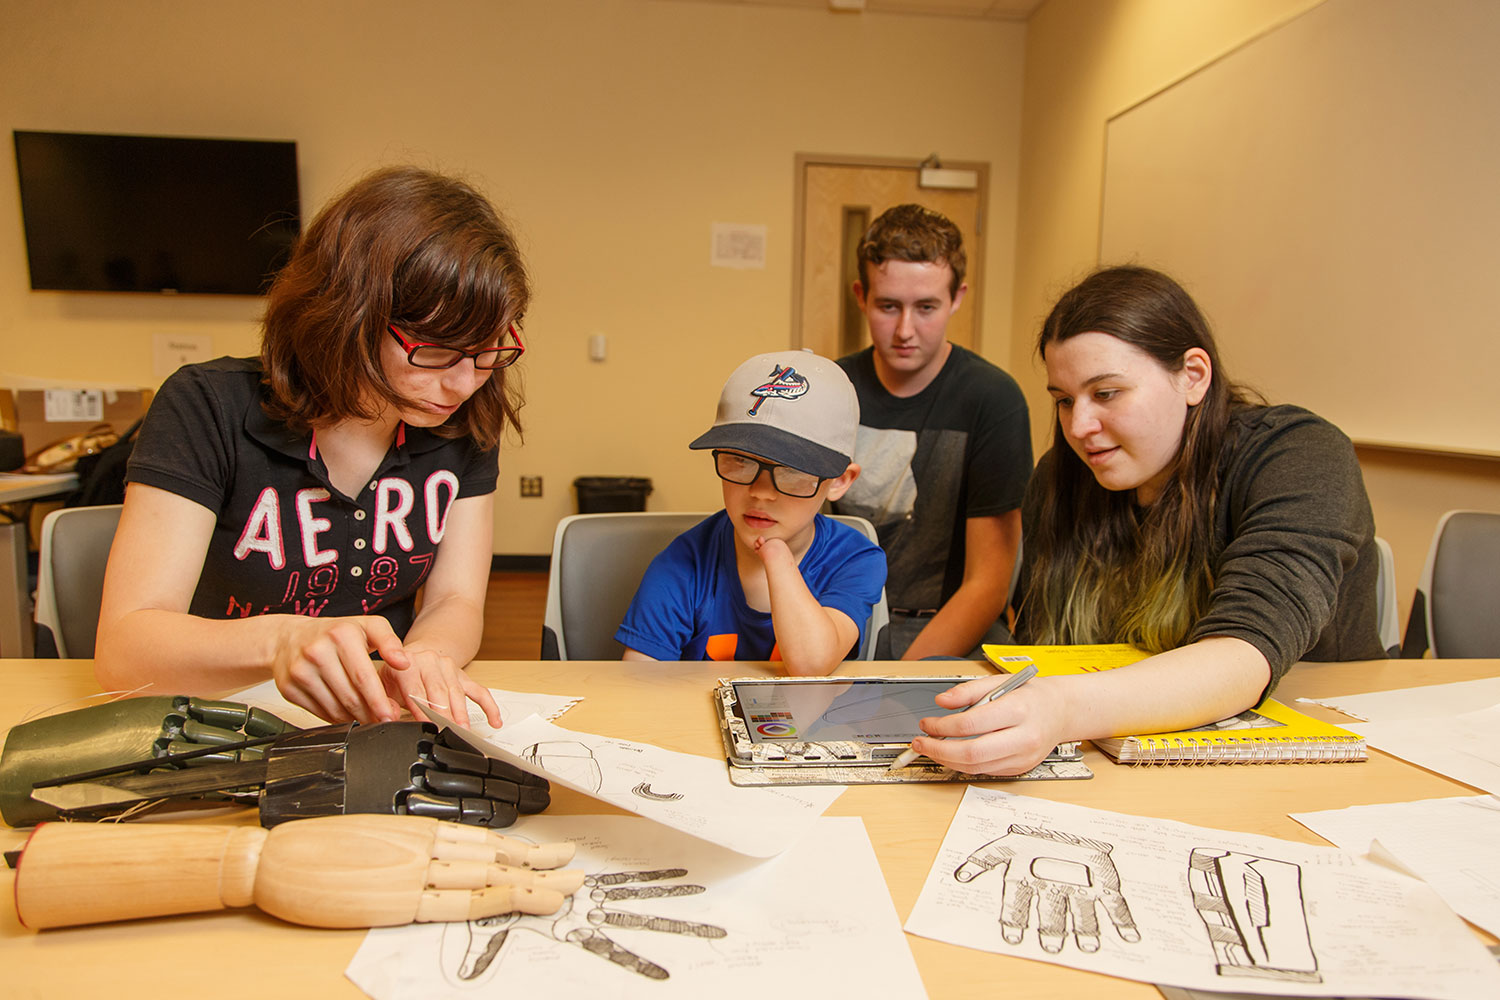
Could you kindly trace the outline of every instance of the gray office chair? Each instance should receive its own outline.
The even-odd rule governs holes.
[[[49,513],[42,523],[35,616],[38,633],[38,655],[45,655],[54,647],[58,658],[89,658],[93,657],[106,563],[123,505],[66,508]]]
[[[708,513],[627,512],[573,515],[561,520],[555,532],[543,628],[541,659],[576,660],[609,660],[621,658],[625,648],[613,638],[650,561],[678,535],[707,517]],[[884,592],[866,624],[859,659],[870,659],[890,619]],[[833,519],[856,528],[878,545],[874,527],[861,518],[833,514]]]
[[[1379,554],[1379,569],[1376,594],[1378,631],[1381,644],[1387,655],[1394,657],[1400,655],[1401,639],[1395,589],[1394,551],[1385,539],[1376,536],[1374,540]]]
[[[1416,591],[1401,652],[1403,658],[1421,658],[1429,647],[1436,658],[1500,658],[1500,513],[1455,509],[1444,514],[1437,525],[1422,575]]]

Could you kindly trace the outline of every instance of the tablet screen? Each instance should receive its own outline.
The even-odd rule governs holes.
[[[739,712],[754,743],[853,741],[868,743],[908,743],[920,733],[919,718],[951,714],[956,710],[937,707],[933,697],[955,685],[955,678],[930,679],[861,678],[786,683],[743,681],[733,682]]]

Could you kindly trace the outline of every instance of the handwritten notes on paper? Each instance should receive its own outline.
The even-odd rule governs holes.
[[[1128,978],[1200,989],[1306,996],[1362,995],[1472,1000],[1500,995],[1500,969],[1474,936],[1424,883],[1333,849],[1092,809],[970,786],[952,822],[906,928],[909,932],[957,944]]]
[[[544,917],[515,915],[449,924],[422,924],[371,931],[345,974],[375,1000],[486,997],[583,997],[636,998],[769,997],[787,994],[889,1000],[926,997],[861,819],[826,816],[815,821],[795,847],[768,861],[753,861],[632,816],[538,816],[524,817],[509,834],[542,841],[572,840],[578,847],[572,866],[588,873],[585,885],[557,914]]]
[[[1427,882],[1457,913],[1493,935],[1500,936],[1500,855],[1493,846],[1500,843],[1500,800],[1488,795],[1455,797],[1352,807],[1342,809],[1292,814],[1292,818],[1341,848],[1356,854],[1369,853],[1373,860],[1394,864]]]

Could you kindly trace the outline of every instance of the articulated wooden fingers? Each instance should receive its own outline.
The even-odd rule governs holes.
[[[536,869],[548,869],[557,868],[572,860],[575,845],[567,843],[532,844],[482,828],[432,821],[437,827],[433,858],[447,860],[472,859],[492,861],[507,865]]]
[[[272,828],[263,851],[255,885],[255,903],[267,912],[293,922],[330,927],[392,926],[416,921],[465,920],[475,913],[492,916],[520,909],[529,913],[551,913],[582,883],[582,872],[542,871],[500,863],[501,855],[552,863],[573,853],[569,844],[533,852],[528,844],[484,830],[415,816],[360,814],[294,821]]]
[[[474,890],[454,889],[446,890],[434,889],[423,893],[414,922],[441,922],[479,919],[517,912],[535,915],[547,915],[557,912],[563,905],[567,897],[561,892],[546,888],[523,888],[503,885]]]

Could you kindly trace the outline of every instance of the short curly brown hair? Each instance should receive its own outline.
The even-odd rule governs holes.
[[[869,290],[869,266],[878,266],[888,260],[917,262],[944,263],[951,268],[950,296],[956,296],[966,274],[966,259],[961,233],[955,224],[944,215],[916,204],[902,204],[894,207],[881,214],[868,228],[858,247],[857,257],[862,285]]]
[[[368,175],[326,204],[304,233],[267,294],[261,355],[270,397],[265,410],[297,431],[350,418],[373,419],[385,405],[411,405],[388,382],[380,358],[388,326],[394,323],[414,340],[476,350],[522,318],[530,299],[529,279],[512,232],[485,197],[464,181],[416,167],[391,167]],[[514,369],[497,370],[434,434],[451,438],[470,437],[485,449],[496,444],[508,426],[519,432],[518,411],[524,403]]]

